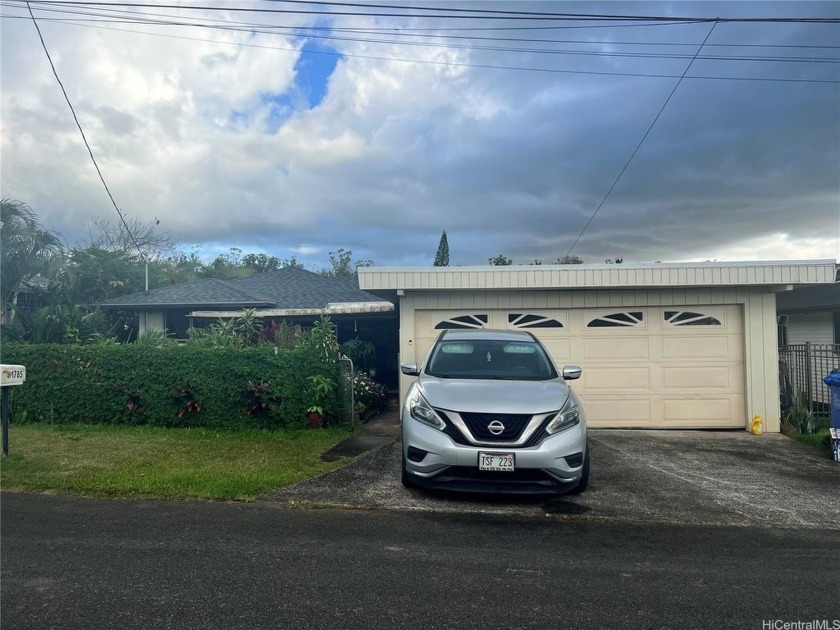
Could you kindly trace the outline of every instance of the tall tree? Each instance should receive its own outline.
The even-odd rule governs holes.
[[[352,261],[352,250],[346,250],[341,248],[334,252],[329,252],[329,257],[331,268],[322,270],[321,275],[329,277],[351,276],[356,274],[356,270],[360,267],[372,267],[374,263],[370,260],[357,260],[354,264]]]
[[[23,285],[29,282],[38,275],[49,276],[61,259],[64,249],[59,236],[43,228],[38,221],[35,212],[25,203],[4,198],[0,204],[0,290],[3,308],[9,303],[15,304],[19,293]]]
[[[442,233],[436,255],[434,261],[434,266],[439,267],[449,266],[450,254],[448,241],[445,229]]]
[[[489,264],[495,266],[509,266],[513,264],[513,260],[501,254],[489,259],[488,260]]]
[[[158,257],[171,250],[175,245],[168,231],[160,229],[160,221],[156,219],[145,222],[136,217],[126,219],[126,225],[108,216],[96,218],[93,222],[95,229],[90,231],[90,245],[105,250],[122,250],[137,255],[139,249],[146,258],[153,259]]]

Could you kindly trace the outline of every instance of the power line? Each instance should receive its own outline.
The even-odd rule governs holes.
[[[716,21],[695,53],[695,58],[691,60],[684,70],[682,75],[661,107],[645,133],[614,181],[609,189],[575,240],[564,256],[570,256],[573,250],[588,229],[616,186],[638,152],[683,80],[708,39],[711,35],[717,25]]]
[[[543,48],[528,48],[439,43],[427,41],[405,41],[389,39],[376,39],[318,34],[300,34],[295,27],[272,27],[267,32],[268,25],[247,24],[231,22],[232,25],[208,24],[193,22],[177,22],[169,20],[126,18],[121,20],[105,20],[109,23],[118,23],[190,27],[276,35],[304,36],[313,39],[322,39],[332,41],[349,41],[353,42],[452,49],[482,50],[486,51],[552,55],[654,59],[691,59],[693,55],[685,54],[650,52],[613,52]],[[754,55],[750,56],[705,55],[696,58],[700,60],[722,61],[793,63],[840,64],[840,58],[830,57],[777,56]],[[88,21],[75,18],[56,19],[45,18],[50,21],[69,22],[77,24]],[[291,32],[276,30],[281,28],[288,28]],[[600,42],[584,42],[595,45]],[[684,47],[690,44],[679,44]]]
[[[692,22],[774,23],[840,24],[840,18],[763,17],[727,18],[588,14],[568,13],[499,11],[480,9],[457,9],[450,7],[434,8],[444,13],[431,15],[403,13],[361,12],[290,9],[271,9],[234,6],[154,4],[137,2],[131,3],[90,2],[66,0],[38,0],[39,4],[48,5],[90,7],[121,7],[259,13],[365,17],[391,17],[435,19],[463,19],[554,21],[645,21]],[[378,5],[391,10],[408,11],[418,10],[422,11],[433,10],[427,7],[396,5]],[[275,0],[275,3],[283,2],[319,6],[323,4],[331,4],[307,0]],[[331,3],[332,6],[357,6],[349,3]]]
[[[468,63],[460,62],[420,59],[409,59],[376,55],[367,55],[352,53],[342,53],[324,50],[308,50],[305,54],[311,54],[353,58],[455,67],[562,74],[648,78],[683,78],[703,80],[829,84],[838,84],[840,81],[829,79],[816,79],[777,77],[751,77],[704,75],[681,76],[677,74],[648,72],[649,73],[562,69],[558,68],[542,68],[512,65]],[[261,49],[278,50],[300,53],[299,48],[244,43],[240,42],[225,42],[209,39],[132,30],[133,29],[113,28],[68,22],[61,22],[82,27],[132,33],[192,41],[212,42],[221,44]],[[214,30],[241,30],[197,23],[168,23],[165,25],[202,27]],[[146,24],[141,20],[132,20],[131,23]],[[399,42],[398,45],[413,45],[406,42]],[[725,58],[719,59],[709,58],[711,60],[729,60]],[[350,38],[350,41],[367,41]],[[680,56],[673,56],[669,58],[680,58]],[[159,25],[154,22],[150,25]]]
[[[27,6],[32,22],[36,29],[39,38],[53,73],[59,85],[65,100],[68,105],[74,120],[94,166],[107,194],[119,216],[122,223],[144,262],[148,262],[144,254],[140,248],[113,196],[104,178],[97,162],[72,104],[69,98],[62,82],[58,74],[37,22],[28,1]]]

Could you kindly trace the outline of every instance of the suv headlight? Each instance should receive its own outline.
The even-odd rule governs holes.
[[[412,418],[431,427],[441,430],[444,428],[445,424],[431,406],[417,390],[408,402],[409,412]]]
[[[578,407],[573,401],[571,397],[569,397],[560,412],[558,412],[554,418],[546,427],[546,431],[549,435],[553,435],[576,425],[580,423],[580,417]]]

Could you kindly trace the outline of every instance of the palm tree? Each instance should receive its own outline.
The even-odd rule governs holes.
[[[41,227],[33,210],[25,203],[4,198],[0,204],[0,295],[4,309],[7,304],[16,304],[21,287],[39,274],[47,275],[63,254],[63,246],[59,236]]]

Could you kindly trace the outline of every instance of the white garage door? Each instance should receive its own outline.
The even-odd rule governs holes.
[[[416,310],[415,346],[418,360],[422,360],[436,337],[443,329],[492,328],[528,330],[539,337],[550,351],[559,367],[571,362],[583,366],[583,377],[573,385],[584,401],[591,427],[618,427],[744,428],[745,410],[743,315],[739,306],[689,306],[677,307],[612,308],[547,310],[488,310],[477,309],[454,311]]]

